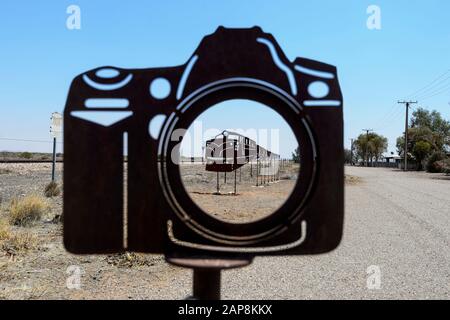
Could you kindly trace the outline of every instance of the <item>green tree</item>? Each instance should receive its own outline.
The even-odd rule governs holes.
[[[19,154],[19,158],[30,159],[32,158],[32,154],[29,152],[23,152]]]
[[[444,148],[448,148],[450,145],[450,121],[443,119],[440,113],[435,110],[431,111],[420,108],[413,112],[412,117],[410,123],[411,128],[428,128],[432,134],[433,143],[435,148],[442,151]]]
[[[344,149],[344,160],[346,164],[353,164],[352,153],[353,152],[349,149]]]
[[[432,147],[430,143],[426,141],[420,141],[416,142],[413,148],[412,152],[418,163],[418,170],[422,170],[423,169],[423,165],[422,164],[425,159],[430,153],[432,149]]]
[[[430,111],[420,108],[413,112],[408,131],[408,159],[414,159],[417,163],[417,169],[422,171],[424,161],[434,153],[442,153],[450,147],[450,122],[442,118],[441,114],[436,111]],[[397,149],[400,156],[404,157],[404,137],[402,136],[397,139]],[[427,167],[429,167],[433,164],[428,164]]]
[[[292,160],[296,163],[300,163],[300,147],[297,147],[292,154]]]
[[[365,162],[368,167],[369,163],[373,163],[373,160],[378,161],[381,157],[384,152],[386,152],[388,146],[388,142],[387,138],[374,132],[367,134],[360,134],[354,143],[355,152],[357,159],[361,159]]]

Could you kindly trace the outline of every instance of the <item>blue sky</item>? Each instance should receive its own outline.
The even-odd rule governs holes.
[[[149,67],[179,65],[187,60],[203,36],[211,33],[220,25],[228,27],[250,27],[256,25],[273,34],[289,59],[299,56],[310,58],[337,65],[344,98],[345,128],[345,145],[350,146],[349,138],[356,137],[363,128],[372,128],[389,138],[389,150],[395,150],[395,138],[403,132],[404,120],[404,108],[394,103],[427,84],[450,68],[450,0],[415,1],[365,1],[361,0],[333,1],[157,1],[3,1],[0,11],[0,68],[2,78],[0,88],[0,137],[49,141],[49,119],[52,111],[62,111],[70,82],[74,76],[86,70],[103,65],[114,65],[122,67]],[[0,140],[0,150],[51,151],[51,143]],[[430,109],[436,109],[450,120],[450,90],[423,101],[420,105]],[[66,7],[76,3],[81,9],[81,30],[67,30],[66,25]],[[366,27],[367,7],[373,3],[381,8],[381,30],[370,30]]]

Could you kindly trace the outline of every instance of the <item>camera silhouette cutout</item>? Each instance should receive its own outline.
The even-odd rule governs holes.
[[[67,250],[73,253],[84,254],[130,251],[176,255],[218,255],[222,256],[313,254],[327,252],[337,247],[342,237],[344,208],[343,101],[335,66],[300,57],[289,61],[271,34],[265,33],[258,27],[243,29],[231,29],[219,27],[213,34],[206,36],[185,64],[178,66],[143,69],[126,69],[108,66],[97,68],[76,76],[71,84],[64,112],[64,189],[63,202],[64,243]],[[185,131],[198,116],[210,106],[231,99],[248,99],[270,106],[288,123],[300,145],[300,171],[292,193],[283,205],[269,216],[252,222],[239,224],[221,221],[206,213],[192,200],[183,185],[178,162],[173,160],[179,155],[179,145]],[[319,93],[313,89],[318,86],[326,89]]]

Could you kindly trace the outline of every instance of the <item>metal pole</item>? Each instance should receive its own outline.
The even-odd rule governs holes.
[[[53,140],[53,147],[52,170],[52,182],[56,181],[55,180],[55,174],[56,158],[56,137],[54,137]]]
[[[227,181],[226,178],[226,172],[224,172],[224,181],[225,185]]]
[[[409,106],[409,102],[407,102],[406,104],[406,108],[405,127],[405,131],[404,155],[404,171],[407,171],[407,163],[408,145],[408,120]]]
[[[264,185],[266,182],[266,163],[267,161],[264,162],[264,166],[263,169],[264,167],[263,180]]]
[[[236,194],[236,182],[237,170],[235,170],[234,173],[234,194]]]
[[[269,161],[269,165],[270,171],[269,170],[270,175],[269,178],[269,182],[270,182],[274,181],[272,179],[272,172],[273,174],[272,169],[272,160],[270,157]]]
[[[259,170],[259,159],[257,159],[256,168],[256,186],[258,186],[259,178],[258,180],[259,173],[258,168]]]
[[[278,160],[277,176],[277,181],[281,180],[280,179],[280,157]]]
[[[180,258],[165,256],[166,261],[172,265],[185,268],[193,269],[193,294],[192,298],[199,300],[219,300],[221,295],[220,293],[221,289],[221,270],[240,268],[250,265],[252,261],[252,257],[247,257],[236,259],[228,259],[212,257],[196,258],[182,257]]]
[[[239,176],[239,180],[241,183],[241,176],[242,166],[239,170],[240,175]]]
[[[273,183],[275,179],[274,178],[274,159],[271,159],[271,177]]]
[[[217,191],[217,193],[220,193],[219,184],[219,173],[217,170],[217,177],[216,182],[217,180],[217,187],[216,185]]]
[[[220,300],[221,276],[221,269],[203,268],[194,268],[193,283],[193,294],[194,298],[201,300]]]

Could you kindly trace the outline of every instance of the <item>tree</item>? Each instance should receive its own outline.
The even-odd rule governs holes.
[[[412,117],[410,123],[411,128],[428,128],[431,133],[432,133],[434,146],[441,151],[450,146],[450,121],[443,119],[440,113],[435,110],[431,111],[420,108],[413,112]]]
[[[387,151],[388,142],[386,138],[380,135],[374,134],[374,135],[371,140],[369,140],[370,147],[369,150],[371,150],[372,158],[375,158],[376,163],[379,159],[380,159],[383,153]]]
[[[32,154],[29,152],[23,152],[19,154],[19,158],[30,159],[32,158]]]
[[[357,160],[361,159],[366,162],[367,167],[369,165],[369,161],[373,164],[373,160],[378,161],[381,157],[384,152],[386,152],[388,146],[388,142],[387,138],[374,132],[367,134],[360,134],[354,143]]]
[[[300,163],[300,147],[297,147],[292,154],[292,160],[296,163]]]
[[[424,161],[434,153],[444,153],[450,147],[450,122],[442,118],[441,114],[435,110],[431,112],[422,108],[420,108],[413,112],[408,131],[408,158],[417,160],[417,170],[422,170]],[[402,136],[397,139],[397,149],[400,156],[404,157],[404,137]]]
[[[346,164],[353,164],[352,153],[353,152],[349,149],[344,149],[344,160]]]
[[[418,163],[418,170],[422,170],[423,166],[422,164],[423,160],[427,157],[432,149],[432,147],[430,143],[425,141],[418,141],[414,146],[412,152]]]

